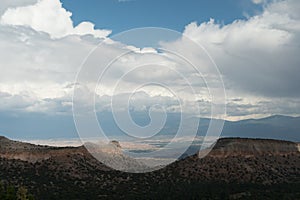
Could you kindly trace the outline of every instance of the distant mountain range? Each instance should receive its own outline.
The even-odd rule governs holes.
[[[6,183],[18,186],[23,185],[38,199],[162,199],[300,199],[300,160],[299,143],[278,140],[235,138],[220,138],[208,155],[203,158],[199,158],[204,151],[177,161],[162,169],[153,172],[141,174],[127,173],[114,170],[104,165],[91,156],[84,147],[60,147],[38,146],[26,143],[12,141],[4,137],[0,137],[0,179]],[[115,141],[110,144],[120,149],[119,144]]]
[[[78,138],[72,116],[64,115],[53,116],[35,113],[22,113],[17,116],[4,113],[0,113],[0,134],[8,136],[12,138],[25,139],[42,139],[65,138]],[[270,117],[259,119],[251,119],[233,122],[229,121],[225,121],[224,128],[221,137],[237,137],[260,138],[267,138],[300,142],[300,117],[293,117],[277,115]],[[115,123],[112,114],[108,112],[98,113],[99,123],[107,135],[116,136],[124,135],[123,133]],[[180,114],[172,113],[174,114],[169,114],[165,126],[161,131],[160,135],[174,135],[178,129],[180,121]],[[135,122],[140,125],[147,125],[150,119],[146,113],[132,113],[132,117]],[[202,118],[200,120],[198,135],[205,135],[210,119]],[[189,132],[187,125],[186,132]]]
[[[259,119],[253,119],[245,120],[234,122],[226,121],[222,134],[222,136],[229,137],[227,136],[234,137],[240,137],[263,138],[269,138],[282,140],[286,140],[298,142],[300,141],[300,117],[292,117],[286,116],[276,115],[270,117]]]
[[[225,121],[223,129],[220,137],[236,137],[259,138],[264,138],[284,140],[293,141],[297,142],[300,141],[300,117],[294,117],[278,115],[268,117],[259,119],[252,119],[237,121]],[[122,133],[116,124],[114,123],[112,115],[109,113],[105,113],[98,117],[101,125],[105,132],[115,134],[117,135]],[[162,135],[167,134],[174,135],[178,129],[180,122],[180,114],[174,113],[172,114],[168,114],[168,118],[164,127],[160,133]],[[208,127],[211,119],[205,118],[200,118],[199,127],[197,135],[200,136],[205,136]],[[132,114],[133,119],[136,119],[136,123],[140,125],[147,125],[150,119],[140,114],[136,115]],[[189,125],[184,128],[188,135],[189,129]],[[216,118],[211,120],[217,120]]]

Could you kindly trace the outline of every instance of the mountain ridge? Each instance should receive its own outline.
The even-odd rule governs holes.
[[[72,116],[59,116],[59,118],[52,119],[51,116],[36,115],[21,115],[17,118],[10,116],[4,115],[0,113],[0,128],[1,126],[0,134],[8,136],[17,139],[31,140],[34,139],[59,139],[62,137],[67,139],[74,138],[78,138],[78,137]],[[276,115],[258,119],[249,119],[237,121],[225,121],[224,126],[221,137],[272,138],[282,140],[286,140],[300,142],[300,117],[294,117],[282,115]],[[109,136],[122,136],[124,135],[114,122],[114,119],[111,113],[103,113],[98,118],[102,129],[105,133],[109,133]],[[175,135],[180,123],[180,114],[173,113],[168,115],[168,118],[164,127],[161,132],[161,135],[168,134]],[[211,119],[200,118],[198,136],[202,136],[206,134]],[[141,124],[149,124],[148,113],[141,114],[137,113],[132,113],[134,119],[138,118]],[[193,130],[189,130],[188,125],[186,131],[188,132]]]
[[[295,153],[300,151],[300,143],[289,141],[272,139],[254,138],[228,137],[223,137],[225,138],[220,138],[209,148],[203,151],[210,151],[207,156],[215,156],[220,155],[226,156],[231,155],[239,155],[241,156],[246,155],[250,155],[254,156],[260,154],[268,154],[266,155],[275,154],[282,155],[291,153]],[[78,147],[56,147],[44,145],[36,145],[24,142],[17,141],[11,140],[4,136],[0,136],[0,157],[4,157],[10,159],[19,159],[24,161],[33,162],[33,163],[38,161],[47,159],[53,156],[57,156],[63,154],[76,154],[86,155],[90,156],[89,153],[83,145]],[[113,152],[117,151],[119,155],[121,151],[121,147],[118,141],[113,141],[106,145],[102,144],[106,152],[108,149]],[[94,144],[88,144],[87,143],[88,147],[96,145]],[[93,146],[94,152],[96,147]]]
[[[198,154],[186,157],[156,171],[141,174],[127,173],[111,169],[97,160],[83,147],[55,147],[43,146],[38,148],[34,145],[24,149],[22,143],[11,141],[6,138],[0,137],[0,180],[16,186],[23,185],[38,199],[101,199],[105,198],[114,199],[158,199],[172,198],[177,199],[198,199],[202,197],[206,199],[238,199],[233,197],[243,194],[241,198],[262,199],[282,199],[283,195],[288,199],[299,199],[300,194],[298,189],[300,185],[300,151],[296,149],[297,143],[284,141],[260,139],[220,138],[211,152],[206,156],[200,159]],[[23,152],[27,152],[27,156],[19,157]],[[245,154],[244,145],[249,153]],[[261,148],[267,142],[267,148]],[[37,159],[33,157],[44,154]],[[16,148],[19,144],[23,148]],[[272,146],[274,151],[269,151]],[[2,146],[6,142],[6,147]],[[12,148],[7,148],[10,144]]]

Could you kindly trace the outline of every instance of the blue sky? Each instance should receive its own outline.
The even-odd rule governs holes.
[[[76,76],[86,56],[102,41],[113,35],[133,28],[146,27],[161,27],[176,30],[205,47],[217,65],[223,80],[226,93],[226,115],[221,117],[227,120],[239,120],[253,118],[260,118],[272,115],[279,115],[299,116],[300,110],[299,68],[300,14],[300,0],[181,0],[174,1],[160,0],[135,0],[129,1],[107,0],[15,0],[13,1],[0,1],[0,71],[0,134],[16,138],[53,138],[76,137],[72,110],[74,89],[77,87],[85,93],[78,95],[82,98],[82,105],[86,105],[91,98],[83,98],[90,94],[94,94],[95,90],[77,82]],[[111,56],[122,53],[124,49],[133,52],[118,65],[112,66],[101,91],[96,91],[96,111],[100,113],[109,110],[112,97],[116,97],[124,101],[130,92],[135,94],[132,107],[134,111],[142,112],[154,105],[162,105],[172,113],[181,111],[176,98],[163,88],[157,87],[140,87],[143,81],[168,82],[186,104],[186,113],[192,114],[199,106],[201,117],[210,116],[211,95],[206,93],[207,89],[189,68],[170,55],[150,48],[140,49],[127,42],[121,44],[108,42],[100,55]],[[173,50],[180,49],[181,55],[189,56],[197,62],[204,63],[204,57],[198,56],[199,51],[193,48],[184,40],[169,40],[169,35],[147,33],[139,34],[143,40],[138,37],[129,37],[142,43],[150,41],[150,35],[159,36],[158,41],[169,41],[160,44],[164,48]],[[114,85],[122,75],[128,74],[132,66],[144,65],[146,61],[164,63],[167,67],[155,68],[142,68],[124,79],[124,89],[114,93]],[[198,92],[196,97],[184,87],[182,76],[195,81],[194,88]],[[214,82],[218,76],[207,70],[207,80]],[[168,67],[181,73],[180,79],[171,72]],[[96,59],[92,64],[103,63]],[[118,108],[123,109],[123,104],[119,104]],[[144,47],[153,47],[147,43]],[[142,88],[133,92],[134,88]],[[210,68],[205,66],[203,70]]]
[[[177,0],[173,1],[169,0],[102,0],[78,0],[74,1],[68,0],[62,0],[63,6],[65,8],[73,13],[72,18],[76,26],[83,21],[90,21],[96,24],[96,28],[103,28],[112,30],[114,34],[133,28],[144,27],[161,27],[175,30],[182,32],[187,24],[194,21],[201,23],[207,21],[211,18],[214,18],[217,22],[227,24],[237,19],[245,19],[247,15],[251,16],[258,13],[262,10],[262,4],[255,4],[250,0]]]

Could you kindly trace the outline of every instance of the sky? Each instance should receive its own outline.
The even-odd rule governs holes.
[[[91,0],[77,0],[76,2],[69,0],[63,0],[62,3],[65,8],[73,13],[72,18],[75,25],[76,25],[83,21],[92,21],[96,26],[96,28],[106,28],[111,30],[114,34],[134,28],[143,27],[164,27],[182,32],[187,24],[193,21],[202,22],[208,21],[210,18],[214,18],[217,22],[225,24],[231,23],[237,19],[246,19],[246,18],[262,11],[263,4],[256,4],[248,0],[228,0],[224,1],[214,0],[205,0],[201,1],[193,0],[182,1],[138,0],[103,0],[99,1]]]
[[[226,113],[222,112],[212,117],[234,120],[263,117],[277,114],[295,116],[299,116],[300,110],[299,68],[300,60],[299,54],[300,42],[300,2],[296,0],[244,0],[204,1],[112,0],[92,1],[94,0],[3,0],[0,4],[0,113],[2,123],[9,122],[11,127],[0,130],[4,134],[22,136],[20,129],[15,134],[16,126],[24,126],[23,118],[27,120],[26,132],[38,138],[44,127],[56,126],[54,122],[61,121],[66,123],[58,129],[52,129],[56,137],[64,137],[71,134],[63,132],[64,125],[75,134],[72,118],[73,95],[74,89],[78,92],[78,104],[83,107],[90,104],[95,91],[95,110],[100,113],[109,110],[110,101],[113,97],[118,100],[116,110],[121,113],[129,96],[132,100],[129,110],[137,112],[154,111],[178,112],[182,111],[189,114],[204,117],[211,116],[213,100],[219,101],[213,94],[221,98],[224,89],[226,93],[225,100],[220,103],[226,105]],[[131,28],[158,27],[175,30],[176,39],[159,43],[160,47],[178,52],[193,62],[200,64],[205,81],[187,63],[168,52],[160,51],[150,46],[140,46],[118,41],[115,36]],[[80,82],[76,82],[76,76],[84,60],[100,43],[102,54],[89,60],[90,64],[103,63],[108,59],[130,50],[130,54],[125,56],[112,65],[105,75],[104,83],[95,90],[96,79],[92,81],[83,76]],[[171,87],[176,95],[157,84],[147,87],[142,86],[144,81],[162,83]],[[150,67],[134,71],[132,66],[146,64]],[[86,74],[93,76],[95,68],[86,68]],[[122,78],[120,90],[114,90],[114,85]],[[153,66],[153,62],[169,66],[165,68]],[[185,80],[192,82],[192,90],[187,89],[188,85]],[[221,78],[224,88],[216,87]],[[50,128],[45,134],[51,137]],[[132,96],[132,89],[138,88]],[[154,106],[157,105],[163,105],[163,109]],[[205,49],[199,51],[199,45]],[[208,52],[214,62],[207,56]],[[121,76],[130,72],[129,76]],[[36,128],[32,125],[37,121]],[[142,34],[148,34],[147,29]],[[184,106],[178,105],[181,101]],[[207,84],[211,86],[208,91]],[[217,69],[213,69],[216,63]]]

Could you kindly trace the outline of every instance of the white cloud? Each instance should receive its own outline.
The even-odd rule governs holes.
[[[32,28],[37,31],[41,31],[50,34],[51,37],[56,38],[60,38],[69,35],[74,34],[83,35],[87,34],[91,34],[97,37],[103,38],[108,36],[112,32],[108,30],[95,30],[93,24],[89,22],[83,22],[76,27],[74,27],[71,18],[72,13],[68,11],[63,8],[61,2],[58,0],[39,0],[36,4],[27,6],[14,8],[10,8],[2,15],[1,20],[1,24],[8,25],[12,25],[27,26]]]
[[[78,70],[82,61],[89,52],[99,41],[90,40],[89,37],[72,36],[68,36],[58,40],[53,40],[46,34],[42,34],[26,27],[14,27],[0,26],[0,71],[0,91],[4,94],[8,94],[7,98],[1,98],[0,102],[0,110],[13,110],[15,107],[24,111],[55,112],[64,109],[66,103],[60,102],[71,102],[72,92],[72,88],[66,86],[74,82],[76,73]]]
[[[183,33],[205,46],[217,63],[224,77],[226,84],[228,90],[232,89],[239,93],[247,93],[254,94],[265,97],[294,97],[300,95],[298,84],[300,80],[298,75],[300,71],[299,65],[300,59],[297,55],[300,50],[299,46],[300,36],[300,18],[298,13],[295,8],[299,8],[300,2],[296,0],[287,0],[273,3],[267,6],[262,14],[251,18],[247,20],[239,20],[227,25],[216,24],[214,20],[198,25],[194,23],[189,24]]]
[[[0,16],[9,8],[19,7],[24,6],[35,4],[38,0],[1,0],[0,7]]]
[[[253,0],[251,1],[255,4],[261,4],[265,2],[265,0]]]
[[[75,34],[82,35],[91,34],[95,36],[96,37],[100,38],[104,38],[108,36],[112,32],[109,30],[95,30],[95,25],[93,23],[87,22],[83,22],[74,28],[74,29],[73,33]]]
[[[229,115],[240,118],[265,114],[292,114],[299,113],[299,102],[292,100],[300,96],[299,86],[300,60],[299,53],[300,29],[299,0],[287,0],[273,3],[268,5],[262,14],[245,20],[239,20],[224,26],[216,23],[213,19],[205,23],[198,24],[194,22],[186,26],[184,34],[205,46],[217,63],[223,76],[229,96]],[[81,63],[88,54],[110,31],[104,30],[96,30],[92,23],[84,22],[75,27],[70,17],[71,13],[65,10],[58,0],[41,0],[37,4],[31,5],[26,4],[16,8],[11,7],[2,15],[0,29],[0,97],[0,110],[17,108],[26,111],[51,112],[70,112],[71,106],[73,82]],[[120,55],[126,48],[135,51],[124,57],[109,71],[98,97],[97,109],[104,110],[109,106],[114,84],[123,73],[131,69],[133,65],[141,65],[155,61],[168,66],[168,68],[157,70],[150,68],[144,71],[136,71],[123,79],[123,94],[116,94],[120,99],[129,92],[125,88],[134,88],[138,86],[144,81],[154,81],[161,82],[171,85],[173,89],[185,99],[188,106],[192,111],[197,104],[201,103],[201,113],[209,114],[209,97],[204,89],[206,83],[200,83],[194,86],[198,92],[197,102],[192,101],[193,95],[189,93],[182,79],[176,76],[174,69],[195,82],[200,79],[189,69],[185,63],[179,62],[170,55],[158,52],[150,48],[141,49],[112,42],[105,44],[105,51],[110,55]],[[176,99],[157,88],[152,90],[140,90],[145,93],[137,93],[134,100],[136,109],[143,110],[156,103],[165,105],[168,111],[178,111]],[[165,43],[165,47],[175,48],[180,47],[184,51],[200,61],[204,62],[202,58],[198,56],[190,46],[186,46],[181,39],[173,43]],[[209,73],[209,69],[205,69],[205,76],[213,82],[214,76]],[[230,99],[240,97],[243,101],[234,101]]]
[[[238,117],[242,118],[272,114],[299,114],[300,102],[294,100],[300,96],[300,90],[298,86],[300,81],[298,74],[300,73],[300,58],[298,55],[300,51],[299,43],[300,41],[300,17],[299,12],[300,6],[300,2],[296,0],[286,0],[282,1],[275,1],[265,6],[263,13],[245,20],[239,20],[227,25],[218,24],[212,19],[207,22],[199,24],[193,22],[186,26],[184,34],[205,47],[216,62],[219,68],[225,82],[225,87],[228,94],[228,98],[243,97],[248,102],[235,102],[234,104],[229,101],[228,110],[228,114],[232,116],[239,115]],[[192,54],[197,54],[188,46],[184,46],[181,41],[165,45],[169,48],[176,48],[178,45],[185,48],[182,50]]]

